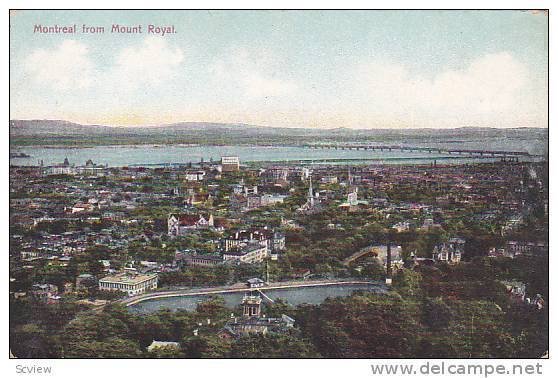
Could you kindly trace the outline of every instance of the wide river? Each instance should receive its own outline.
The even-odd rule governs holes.
[[[157,146],[151,145],[140,145],[136,146],[101,146],[85,148],[52,148],[30,147],[12,148],[11,152],[28,154],[31,158],[10,158],[10,165],[37,165],[38,161],[43,160],[44,165],[61,164],[66,157],[72,165],[84,165],[86,161],[90,159],[95,163],[114,167],[143,165],[148,166],[195,163],[200,161],[219,160],[221,156],[238,156],[242,163],[267,161],[278,162],[297,162],[301,160],[308,162],[329,160],[343,163],[394,164],[428,164],[434,161],[459,164],[483,161],[496,161],[500,159],[475,159],[462,156],[422,152],[383,151],[361,150],[309,149],[301,147],[293,147],[281,146],[276,147],[260,146],[196,146],[174,145]],[[495,145],[476,145],[461,144],[448,147],[472,149],[477,148],[490,149],[500,149],[514,151],[528,151],[535,154],[542,153],[535,145],[512,145],[505,146]]]
[[[364,283],[362,284],[344,284],[338,285],[306,287],[262,290],[265,294],[273,300],[280,298],[292,305],[297,305],[305,303],[310,304],[317,304],[322,303],[327,297],[340,297],[347,296],[356,291],[363,290],[374,292],[385,292],[387,289],[383,283]],[[173,310],[182,309],[193,311],[198,304],[208,299],[208,295],[197,295],[193,296],[183,296],[151,299],[129,306],[129,310],[134,313],[147,314],[166,308]],[[223,297],[227,307],[233,308],[240,304],[243,296],[245,292],[235,292],[231,293],[213,294]]]

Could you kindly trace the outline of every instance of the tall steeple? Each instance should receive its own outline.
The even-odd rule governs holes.
[[[314,205],[314,197],[312,183],[312,177],[311,172],[309,178],[310,180],[309,185],[308,198],[308,202],[311,207],[315,206]]]

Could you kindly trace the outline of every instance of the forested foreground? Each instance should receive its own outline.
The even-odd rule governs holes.
[[[221,298],[212,298],[198,306],[195,312],[162,310],[148,315],[136,315],[117,305],[110,305],[100,312],[89,312],[70,301],[51,306],[23,300],[13,300],[10,304],[10,347],[16,357],[75,358],[155,358],[159,357],[192,358],[409,358],[413,357],[436,358],[538,358],[548,350],[548,305],[541,309],[512,300],[499,278],[520,278],[531,287],[548,287],[547,261],[525,261],[484,258],[454,266],[443,265],[400,270],[394,278],[393,290],[385,294],[358,292],[349,297],[331,298],[320,305],[302,305],[294,307],[282,302],[265,306],[264,313],[268,316],[288,315],[296,319],[295,327],[288,332],[227,339],[220,338],[218,334],[233,313],[239,317],[240,309],[226,308]],[[147,347],[154,340],[180,342],[180,349],[160,348],[148,353]]]

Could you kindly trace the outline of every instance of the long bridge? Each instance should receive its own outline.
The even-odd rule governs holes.
[[[449,154],[466,155],[476,157],[484,157],[488,158],[495,157],[536,157],[540,155],[534,155],[524,151],[487,150],[481,149],[459,149],[436,147],[425,147],[413,146],[391,145],[361,144],[327,144],[318,143],[314,144],[303,144],[301,147],[313,149],[325,149],[348,150],[362,150],[385,151],[391,151],[422,152],[444,154]]]

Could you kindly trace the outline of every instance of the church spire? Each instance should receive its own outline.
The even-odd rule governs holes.
[[[309,183],[308,200],[309,204],[312,208],[314,205],[314,198],[312,182],[312,177],[311,172],[309,176],[310,181]]]

